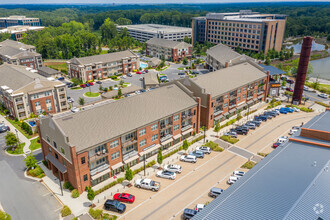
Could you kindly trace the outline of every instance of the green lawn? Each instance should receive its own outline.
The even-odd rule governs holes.
[[[82,88],[78,86],[79,87],[75,87],[69,88],[72,90],[77,90],[82,89]]]
[[[184,70],[184,68],[180,67],[176,69],[180,70]]]
[[[92,97],[98,97],[100,94],[99,93],[87,92],[83,94],[85,95],[83,96]]]
[[[65,72],[67,69],[66,63],[61,63],[57,64],[47,65],[49,67],[53,69],[54,69]]]
[[[39,138],[34,138],[36,139],[31,140],[31,143],[29,147],[30,150],[33,151],[38,149],[41,148],[41,144],[39,143],[38,142]]]
[[[25,143],[20,144],[16,149],[15,147],[14,151],[12,151],[12,147],[9,147],[5,150],[10,154],[14,154],[16,155],[25,153],[23,151],[23,149],[25,145]]]
[[[33,137],[33,134],[32,136],[28,134],[20,127],[20,123],[19,121],[15,122],[15,121],[8,118],[6,118],[14,127],[22,133],[25,137],[29,139]],[[13,132],[15,133],[14,130]]]

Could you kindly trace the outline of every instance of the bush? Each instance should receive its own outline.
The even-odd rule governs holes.
[[[233,144],[237,143],[239,140],[240,139],[229,137],[231,136],[226,136],[224,135],[220,137],[220,139],[230,143]]]
[[[34,177],[41,178],[45,176],[44,171],[38,166],[34,169],[32,169],[28,171],[30,175]]]
[[[223,128],[235,123],[237,121],[236,117],[235,119],[233,119],[229,121],[225,124],[220,127],[221,128]]]
[[[134,175],[144,170],[144,166],[141,167],[133,171],[133,175]],[[146,168],[152,167],[152,166],[156,164],[156,163],[154,160],[146,164]]]
[[[256,164],[256,163],[251,161],[249,161],[247,162],[240,167],[243,168],[250,169],[253,168]]]
[[[110,188],[114,186],[119,182],[116,181],[114,181],[110,183],[99,189],[95,191],[95,195],[97,195]]]
[[[100,219],[98,218],[102,217],[102,215],[103,211],[99,209],[95,209],[95,210],[92,208],[89,209],[89,214],[95,219]]]
[[[204,146],[210,147],[211,150],[219,152],[222,152],[224,149],[220,147],[219,146],[218,144],[211,141],[210,141],[205,144],[204,145]]]
[[[80,195],[77,189],[73,189],[71,193],[72,193],[72,198],[78,198]]]
[[[316,101],[314,102],[327,108],[329,108],[330,106],[330,105],[328,105],[325,103],[318,101]]]
[[[259,109],[255,109],[255,110],[250,111],[244,114],[244,116],[250,115],[251,114],[257,111]]]
[[[67,181],[63,184],[63,188],[65,189],[69,189],[71,192],[74,188],[71,184],[71,183]]]
[[[258,152],[257,154],[263,157],[265,157],[270,153],[262,153]]]
[[[48,169],[48,163],[44,160],[42,162]]]
[[[65,217],[71,214],[71,211],[69,207],[68,206],[64,206],[61,211],[61,216],[64,217]]]

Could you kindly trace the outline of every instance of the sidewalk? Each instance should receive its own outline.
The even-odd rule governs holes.
[[[8,121],[6,119],[4,116],[0,115],[0,122],[2,122],[6,125],[10,127],[10,131],[14,133],[16,136],[18,133],[18,138],[20,142],[21,143],[25,143],[25,145],[23,149],[24,154],[27,154],[31,152],[31,149],[30,151],[29,147],[31,143],[29,139],[27,138]],[[17,134],[16,131],[16,129],[17,130]]]

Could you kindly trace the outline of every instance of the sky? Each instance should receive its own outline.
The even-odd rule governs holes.
[[[69,4],[110,4],[114,3],[119,4],[155,4],[174,3],[178,4],[185,3],[194,3],[198,4],[203,3],[223,3],[256,2],[289,2],[287,1],[294,2],[311,2],[314,0],[69,0],[71,1],[65,0],[0,0],[0,4]],[[329,2],[329,0],[319,0],[316,2]]]

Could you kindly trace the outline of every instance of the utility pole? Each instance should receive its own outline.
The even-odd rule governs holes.
[[[61,191],[62,197],[63,195],[63,190],[60,178],[60,172],[59,174],[59,178],[58,178]]]
[[[146,176],[146,166],[145,161],[146,163],[146,157],[144,153],[144,176]]]

